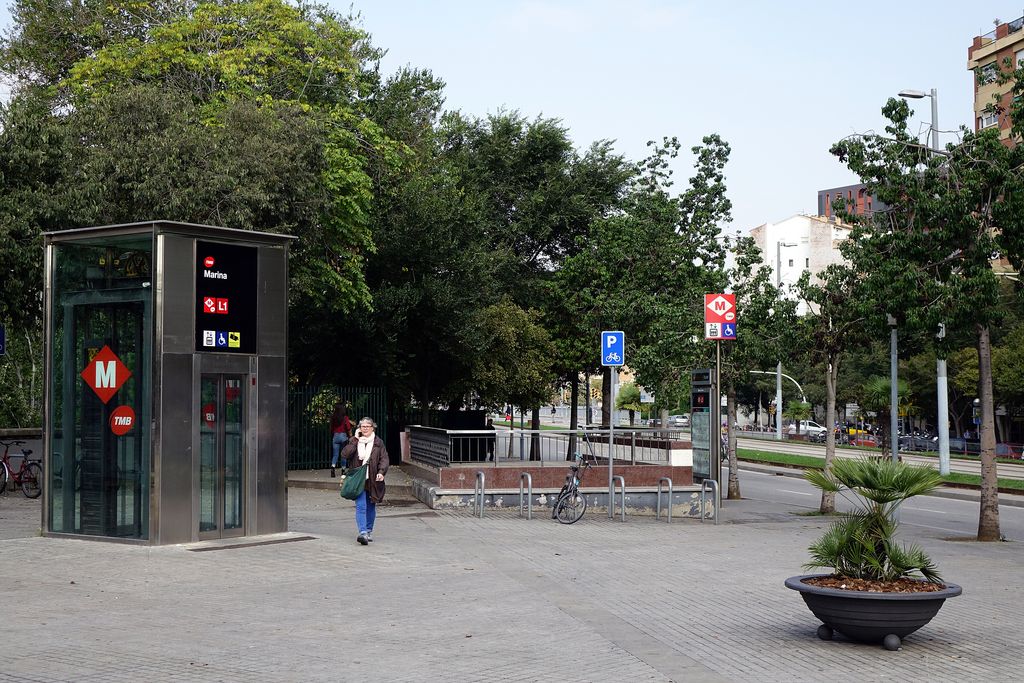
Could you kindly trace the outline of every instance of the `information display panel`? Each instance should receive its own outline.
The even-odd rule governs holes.
[[[196,291],[195,326],[196,331],[195,350],[201,352],[255,354],[257,325],[257,248],[223,243],[197,241],[195,272]]]

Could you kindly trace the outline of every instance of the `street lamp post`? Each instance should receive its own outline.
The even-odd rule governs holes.
[[[887,317],[890,328],[890,438],[891,460],[896,463],[899,459],[898,452],[898,366],[897,343],[897,320],[890,313]]]
[[[776,425],[776,438],[781,441],[783,437],[781,420],[782,414],[782,368],[781,359],[777,362],[776,381],[776,409],[775,413]],[[777,243],[776,277],[777,285],[781,290],[782,279],[781,272],[781,251],[782,247],[792,247],[797,246],[796,243],[779,240]]]
[[[948,396],[947,367],[945,358],[941,356],[942,352],[940,349],[936,362],[937,392],[937,420],[939,464],[940,474],[947,476],[950,472],[949,437]],[[931,147],[933,151],[940,151],[938,135],[937,100],[937,91],[933,87],[928,93],[917,90],[904,90],[898,93],[901,98],[920,99],[928,96],[931,100],[931,120],[930,124],[931,140]],[[937,337],[940,341],[945,335],[945,325],[941,323]]]

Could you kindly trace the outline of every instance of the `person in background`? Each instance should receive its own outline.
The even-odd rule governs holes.
[[[352,431],[352,425],[347,413],[347,409],[345,405],[342,401],[338,401],[335,405],[334,410],[330,419],[330,426],[332,438],[332,454],[330,474],[332,478],[336,476],[336,469],[341,449],[349,439]]]
[[[487,456],[486,459],[489,461],[493,461],[494,457],[496,441],[495,427],[494,427],[492,417],[487,417],[486,422],[485,429],[491,431],[492,433],[485,436],[485,448]]]
[[[359,422],[356,434],[343,448],[341,454],[346,460],[346,465],[350,470],[368,463],[366,474],[367,479],[364,491],[355,501],[356,522],[359,533],[356,540],[364,546],[373,541],[372,535],[376,516],[376,505],[382,502],[385,492],[384,478],[390,463],[384,442],[375,433],[376,424],[370,417],[362,417]]]

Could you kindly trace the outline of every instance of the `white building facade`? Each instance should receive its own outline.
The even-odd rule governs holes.
[[[764,262],[772,269],[774,280],[782,284],[784,291],[795,285],[805,271],[810,271],[812,282],[820,282],[819,274],[831,264],[843,262],[838,246],[849,236],[849,228],[827,218],[798,214],[776,223],[766,223],[751,229],[750,234],[761,251]],[[802,303],[798,313],[807,313]]]

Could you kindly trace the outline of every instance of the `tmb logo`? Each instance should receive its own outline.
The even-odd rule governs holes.
[[[208,256],[204,258],[203,264],[207,268],[212,268],[215,264],[215,260],[212,256]]]
[[[109,424],[111,430],[116,436],[121,436],[132,430],[135,424],[135,414],[131,406],[125,405],[121,405],[114,409],[110,415]]]

